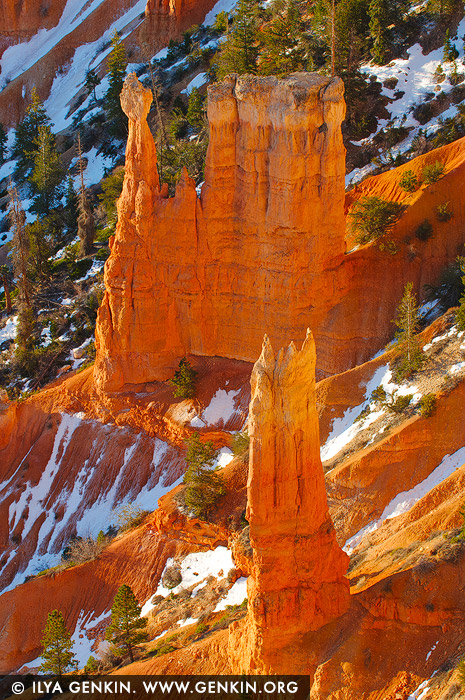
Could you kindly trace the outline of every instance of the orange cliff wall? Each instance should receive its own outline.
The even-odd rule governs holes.
[[[158,186],[154,143],[143,116],[131,119],[125,184],[119,204],[119,222],[105,274],[106,292],[97,323],[96,384],[101,391],[118,391],[122,386],[170,377],[180,358],[189,353],[253,361],[260,352],[262,334],[268,333],[273,344],[282,347],[290,336],[302,343],[307,326],[313,327],[318,353],[317,378],[337,373],[366,361],[393,337],[393,319],[406,282],[413,281],[415,292],[422,293],[424,284],[436,282],[443,267],[461,252],[465,239],[465,201],[461,184],[465,173],[465,138],[408,164],[409,168],[421,170],[429,158],[445,162],[444,178],[406,200],[407,209],[391,234],[399,250],[394,256],[380,250],[375,242],[345,253],[344,182],[344,151],[340,128],[344,113],[342,81],[300,72],[285,79],[232,76],[209,88],[208,114],[211,134],[201,198],[197,198],[194,184],[185,171],[172,198]],[[375,194],[396,200],[405,196],[398,184],[404,167],[372,179],[346,198],[347,209],[357,196]],[[414,231],[426,217],[433,221],[436,235],[425,243],[417,239]],[[455,216],[448,222],[437,222],[435,206],[449,200]],[[131,77],[126,89],[138,92],[137,83]]]
[[[318,418],[315,395],[315,343],[309,331],[301,350],[297,350],[293,343],[275,357],[269,340],[266,336],[261,355],[252,372],[249,429],[251,435],[247,516],[250,526],[250,539],[253,550],[253,569],[248,581],[248,614],[245,621],[230,626],[229,653],[231,666],[237,673],[289,673],[308,672],[309,658],[301,640],[305,633],[317,630],[345,613],[349,606],[349,583],[345,577],[349,558],[339,547],[328,509],[323,472],[320,456]]]
[[[57,24],[67,0],[27,0],[3,0],[0,4],[0,57],[6,47],[28,39],[43,28],[51,28]]]
[[[344,151],[340,128],[345,112],[342,81],[302,72],[281,80],[274,78],[231,77],[209,88],[210,139],[202,197],[198,200],[193,182],[184,172],[174,197],[168,199],[158,190],[154,142],[145,123],[151,93],[140,88],[134,76],[128,79],[121,101],[130,118],[125,185],[118,206],[119,220],[112,250],[105,272],[106,294],[99,313],[96,335],[97,355],[95,377],[99,388],[110,392],[128,384],[167,378],[180,357],[189,352],[251,360],[259,354],[264,330],[268,329],[273,343],[283,345],[289,336],[303,340],[309,320],[319,329],[333,298],[332,268],[340,264],[344,251]],[[133,93],[144,107],[132,112]]]

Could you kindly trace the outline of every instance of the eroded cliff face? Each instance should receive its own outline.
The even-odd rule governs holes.
[[[43,100],[47,99],[60,68],[64,73],[72,68],[79,48],[86,44],[99,41],[105,31],[109,29],[116,20],[138,5],[138,0],[102,0],[98,3],[81,2],[79,7],[65,0],[2,0],[0,8],[0,56],[10,45],[26,42],[42,30],[58,26],[54,32],[42,37],[42,42],[24,43],[24,63],[14,76],[0,75],[8,80],[0,93],[0,121],[6,126],[14,126],[23,118],[34,86]],[[214,6],[214,0],[163,0],[155,2],[148,0],[144,15],[129,14],[126,26],[118,28],[125,37],[124,42],[128,50],[139,60],[147,60],[147,55],[152,55],[167,45],[170,39],[179,38],[185,30],[194,24],[201,23],[207,12]],[[93,67],[101,75],[106,69],[106,60],[97,61]],[[10,62],[9,58],[3,66],[6,70]],[[73,95],[69,95],[71,105]]]
[[[249,417],[250,447],[247,518],[250,525],[250,539],[253,550],[253,569],[248,581],[248,615],[245,622],[232,624],[229,644],[230,664],[238,673],[287,673],[308,672],[309,660],[302,644],[303,635],[319,629],[347,611],[349,604],[349,583],[345,577],[349,558],[339,547],[328,509],[323,472],[319,451],[318,417],[315,399],[315,343],[309,331],[300,351],[292,344],[275,358],[269,339],[265,337],[261,355],[254,367],[251,379],[252,392]]]
[[[0,7],[0,57],[7,46],[27,40],[41,29],[55,26],[58,22],[67,0],[18,0],[2,0]]]
[[[269,329],[272,342],[281,347],[290,336],[303,341],[309,320],[319,329],[334,298],[333,271],[343,256],[344,151],[340,128],[344,113],[342,81],[300,72],[282,80],[274,78],[232,77],[209,88],[210,142],[201,199],[197,197],[193,181],[184,172],[173,199],[158,190],[154,142],[144,121],[150,93],[141,91],[134,76],[128,79],[122,101],[130,119],[126,179],[119,205],[120,216],[112,251],[105,273],[106,294],[97,323],[97,356],[95,376],[99,388],[111,392],[125,385],[169,377],[178,361],[186,352],[251,360],[259,355],[264,329]],[[142,105],[137,116],[128,105],[128,94]]]
[[[284,79],[233,76],[209,88],[208,110],[210,137],[203,188],[199,199],[193,182],[184,171],[173,198],[158,188],[154,142],[144,122],[150,96],[144,97],[135,79],[130,77],[125,92],[146,105],[130,121],[126,181],[119,205],[120,219],[105,274],[106,293],[97,324],[96,384],[101,392],[115,392],[128,385],[171,377],[180,358],[188,353],[252,361],[259,355],[263,333],[269,333],[272,344],[281,348],[290,336],[303,343],[307,326],[313,328],[318,353],[317,378],[339,373],[366,361],[392,338],[392,322],[406,282],[413,282],[415,291],[422,295],[425,284],[436,283],[443,267],[459,255],[465,241],[465,212],[461,184],[465,171],[465,143],[463,139],[407,164],[418,175],[429,161],[441,160],[446,174],[436,183],[409,196],[398,185],[406,166],[367,181],[345,199],[346,213],[358,197],[375,195],[405,203],[405,212],[390,235],[397,251],[393,255],[379,249],[378,241],[346,251],[346,220],[344,216],[344,154],[340,126],[345,113],[341,81],[301,72]],[[426,218],[434,224],[434,236],[425,242],[416,237],[417,228]],[[437,220],[437,207],[447,201],[454,216],[447,222]]]

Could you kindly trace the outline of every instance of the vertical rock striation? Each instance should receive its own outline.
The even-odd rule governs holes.
[[[127,81],[122,103],[130,118],[125,184],[119,206],[120,216],[112,252],[106,267],[106,297],[98,318],[96,380],[101,390],[114,391],[125,385],[167,378],[183,354],[217,355],[252,361],[259,355],[264,328],[271,328],[271,341],[281,347],[289,336],[303,342],[308,324],[320,329],[328,309],[334,304],[335,282],[334,271],[344,256],[344,150],[340,128],[345,112],[342,81],[308,73],[296,73],[282,80],[272,77],[233,76],[209,88],[210,142],[201,199],[197,197],[193,181],[184,172],[173,198],[167,198],[157,187],[155,146],[145,121],[148,105],[135,113],[128,103],[146,99],[133,76]],[[321,352],[323,357],[334,353],[324,344]]]
[[[329,515],[323,472],[320,457],[318,417],[315,396],[315,343],[309,330],[300,352],[292,343],[275,358],[269,339],[265,336],[261,355],[254,367],[251,379],[252,392],[249,417],[250,453],[247,518],[250,525],[250,538],[253,551],[253,572],[248,583],[248,614],[244,624],[238,623],[230,628],[230,659],[235,672],[270,673],[299,672],[298,656],[302,649],[302,638],[305,633],[317,630],[347,611],[349,604],[349,584],[345,576],[349,559],[337,543],[332,522]]]

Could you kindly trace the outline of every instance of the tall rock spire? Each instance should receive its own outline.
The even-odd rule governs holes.
[[[253,573],[248,582],[249,605],[245,628],[239,624],[231,627],[230,644],[231,663],[236,671],[258,673],[289,673],[302,671],[296,661],[296,653],[301,651],[301,639],[305,633],[317,630],[347,611],[349,603],[349,585],[345,577],[349,558],[338,545],[328,509],[323,470],[320,458],[319,429],[315,395],[315,345],[312,333],[308,330],[301,351],[292,343],[275,358],[269,339],[265,336],[261,354],[253,369],[251,380],[252,392],[249,417],[250,453],[247,518],[250,525],[250,538],[253,551]]]

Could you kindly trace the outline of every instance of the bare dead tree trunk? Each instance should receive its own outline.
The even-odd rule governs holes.
[[[31,298],[31,288],[28,276],[28,264],[30,252],[30,246],[28,237],[25,228],[26,218],[17,189],[13,184],[10,177],[8,192],[10,199],[9,214],[8,214],[13,231],[12,248],[13,254],[12,256],[15,275],[18,279],[18,288],[20,301],[23,302],[28,309],[32,309]]]
[[[84,167],[82,155],[81,140],[79,134],[78,139],[78,155],[79,161],[80,183],[79,209],[80,213],[78,219],[78,236],[80,240],[80,257],[86,256],[91,252],[95,236],[95,223],[91,207],[87,197],[84,182]]]
[[[335,16],[335,0],[332,0],[331,19],[331,76],[334,77],[335,73],[336,47],[336,39]]]

